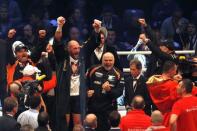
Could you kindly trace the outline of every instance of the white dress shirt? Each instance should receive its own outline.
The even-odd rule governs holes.
[[[103,54],[104,46],[100,47],[102,48],[96,48],[94,51],[95,54],[98,60],[101,60],[102,54]]]
[[[23,112],[18,116],[17,121],[17,122],[21,124],[21,126],[28,124],[31,125],[35,130],[38,126],[38,124],[37,120],[39,112],[39,111],[34,109],[30,109],[28,110]]]
[[[70,88],[70,96],[78,96],[79,94],[80,80],[80,75],[79,74],[75,75],[73,74],[71,75]],[[76,60],[71,57],[70,58],[70,64],[72,67],[71,63],[73,63],[77,64],[79,61],[80,60]]]

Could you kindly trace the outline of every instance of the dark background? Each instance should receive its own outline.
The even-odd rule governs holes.
[[[144,10],[146,15],[146,19],[149,19],[151,15],[153,5],[160,0],[85,0],[85,5],[86,3],[85,10],[85,16],[89,18],[92,17],[97,17],[100,15],[102,8],[103,5],[110,4],[114,8],[116,15],[117,13],[120,17],[122,15],[124,10],[127,9],[136,9],[136,8]],[[72,2],[74,2],[74,0],[53,0],[53,5],[51,5],[51,18],[56,18],[61,15],[65,16],[65,17],[69,16],[72,11],[72,8],[76,5]],[[196,0],[175,0],[180,6],[183,9],[184,15],[186,18],[190,18],[192,11],[196,10]],[[37,0],[16,0],[21,8],[22,12],[25,12],[28,8],[32,1],[37,1]],[[39,3],[41,3],[42,0],[38,0],[38,2]]]

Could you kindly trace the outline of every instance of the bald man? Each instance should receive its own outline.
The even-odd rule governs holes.
[[[157,131],[169,131],[169,128],[165,127],[162,123],[163,123],[163,118],[164,120],[162,113],[158,110],[156,110],[152,112],[151,117],[151,121],[152,125],[145,130],[148,131],[152,131],[156,130]]]
[[[89,113],[93,113],[97,116],[98,120],[98,125],[96,130],[101,131],[106,131],[110,129],[110,126],[108,120],[110,111],[111,112],[117,109],[117,105],[116,100],[118,97],[122,95],[123,91],[124,83],[124,79],[122,73],[115,67],[114,66],[114,56],[111,52],[106,52],[103,56],[102,60],[102,64],[94,67],[88,72],[87,78],[88,92],[87,90],[88,102],[88,111]]]
[[[94,131],[97,126],[97,118],[95,114],[87,114],[85,119],[84,122],[85,127],[85,131]]]
[[[126,116],[122,117],[121,120],[120,125],[121,131],[128,131],[133,130],[138,131],[136,130],[141,131],[147,129],[151,124],[150,117],[148,115],[147,116],[143,110],[145,106],[145,102],[143,98],[143,97],[138,95],[134,97],[131,104],[132,110],[128,111]]]
[[[85,73],[83,73],[84,67],[83,57],[85,59],[88,55],[92,53],[99,43],[95,42],[96,40],[97,42],[97,37],[99,32],[99,28],[101,27],[100,23],[96,22],[93,23],[93,27],[95,31],[96,32],[93,32],[94,35],[90,38],[88,42],[81,47],[79,43],[75,40],[71,40],[67,43],[66,44],[66,49],[65,47],[61,40],[62,36],[62,28],[65,22],[65,20],[63,17],[59,17],[57,20],[58,25],[57,29],[55,33],[53,47],[57,63],[57,86],[56,101],[57,107],[56,105],[57,129],[59,131],[64,131],[69,129],[72,130],[69,126],[70,120],[70,116],[72,116],[72,118],[74,125],[81,124],[81,114],[85,112],[85,104],[86,92],[84,79]]]

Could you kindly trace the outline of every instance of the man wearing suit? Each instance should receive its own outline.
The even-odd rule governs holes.
[[[151,106],[151,100],[149,96],[149,94],[146,83],[145,77],[141,74],[142,66],[141,62],[139,60],[135,59],[133,59],[130,63],[130,74],[131,74],[125,81],[125,105],[128,110],[131,107],[129,106],[132,100],[136,95],[140,95],[145,99],[145,103],[146,105],[144,111],[145,109],[146,114],[151,114],[151,109],[150,104]]]
[[[17,100],[13,97],[7,97],[6,99],[5,97],[4,104],[4,109],[3,107],[4,114],[1,118],[0,116],[0,131],[19,131],[20,129],[20,124],[18,123],[17,122],[14,117],[14,116],[17,112],[18,108],[18,104]]]
[[[85,108],[85,104],[86,92],[84,80],[85,76],[84,67],[84,59],[86,59],[89,54],[91,54],[98,45],[96,41],[97,41],[97,35],[101,26],[97,21],[95,22],[94,20],[93,26],[95,31],[92,37],[82,46],[75,40],[70,40],[67,45],[67,49],[65,50],[64,51],[65,48],[63,43],[61,43],[62,33],[62,28],[65,22],[65,20],[62,16],[57,19],[58,24],[57,31],[56,29],[55,36],[53,45],[54,53],[56,58],[57,64],[57,84],[56,101],[57,107],[56,105],[57,119],[57,130],[60,131],[64,131],[70,126],[68,126],[70,122],[70,116],[72,116],[74,126],[78,124],[81,124],[81,118],[84,112]]]
[[[116,99],[122,95],[123,94],[124,82],[124,78],[121,71],[120,71],[115,67],[114,66],[114,57],[112,53],[108,52],[106,52],[103,56],[102,61],[102,65],[98,65],[93,68],[88,72],[87,77],[87,88],[88,86],[87,92],[88,100],[87,104],[88,110],[89,113],[93,113],[97,116],[98,120],[98,125],[96,129],[96,131],[107,131],[110,129],[110,125],[108,120],[110,112],[114,111],[112,110],[117,110],[117,103]]]
[[[115,61],[114,66],[118,68],[118,69],[122,71],[122,67],[118,56],[117,53],[116,49],[113,47],[106,44],[107,35],[108,33],[106,28],[105,27],[101,27],[99,35],[100,35],[100,42],[98,47],[97,45],[97,48],[90,54],[89,55],[90,61],[86,61],[86,67],[89,68],[94,65],[97,65],[102,63],[102,58],[104,53],[109,52],[110,52],[114,55],[115,59]]]

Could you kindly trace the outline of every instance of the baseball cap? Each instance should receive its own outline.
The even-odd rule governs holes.
[[[28,47],[24,45],[21,41],[15,41],[12,46],[12,50],[15,57],[16,56],[16,52],[21,51],[19,50],[24,49],[28,52],[29,52],[28,49]]]

